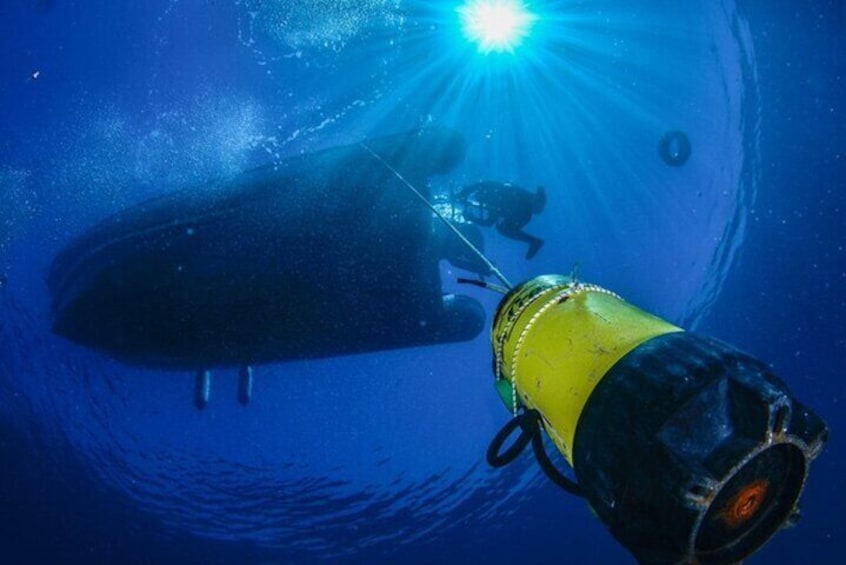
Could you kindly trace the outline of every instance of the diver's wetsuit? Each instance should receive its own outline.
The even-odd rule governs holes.
[[[530,259],[534,257],[543,244],[543,240],[527,233],[522,229],[531,219],[533,215],[541,212],[545,204],[545,190],[540,186],[534,194],[522,188],[511,184],[492,181],[484,181],[464,187],[458,196],[458,201],[464,205],[464,219],[483,226],[495,226],[501,234],[512,239],[529,243],[526,258]]]

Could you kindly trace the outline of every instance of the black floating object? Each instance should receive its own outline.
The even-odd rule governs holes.
[[[95,225],[56,256],[48,276],[55,332],[75,342],[141,366],[170,369],[237,367],[273,361],[323,357],[474,339],[484,327],[484,311],[475,299],[442,295],[439,267],[441,252],[433,237],[433,216],[386,166],[386,162],[423,191],[429,176],[450,171],[464,158],[463,136],[451,130],[429,129],[369,140],[365,145],[386,161],[382,162],[360,143],[291,158],[275,166],[262,167],[219,182],[170,194],[132,207]]]
[[[661,158],[668,165],[677,167],[682,165],[689,159],[692,149],[689,139],[684,132],[677,130],[672,130],[665,133],[659,142],[658,151]]]

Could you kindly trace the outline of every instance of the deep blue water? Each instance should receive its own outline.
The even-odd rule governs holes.
[[[0,5],[0,276],[0,544],[3,562],[240,563],[337,561],[354,562],[633,562],[582,503],[551,486],[527,459],[501,471],[484,464],[486,444],[509,417],[494,393],[487,334],[467,343],[257,367],[255,398],[247,410],[234,402],[234,372],[220,371],[210,407],[200,413],[191,406],[191,376],[128,367],[51,335],[45,274],[51,259],[71,238],[100,218],[146,198],[309,151],[427,125],[454,127],[468,138],[468,158],[440,187],[492,178],[548,187],[549,206],[529,227],[548,242],[535,260],[525,262],[521,245],[487,233],[490,257],[516,282],[544,272],[566,273],[578,261],[582,278],[613,289],[628,300],[679,324],[718,337],[772,364],[798,398],[818,412],[832,429],[827,449],[812,466],[799,525],[776,536],[749,563],[839,562],[846,549],[842,402],[846,364],[846,233],[845,8],[841,3],[612,1],[531,3],[539,18],[530,36],[513,54],[481,56],[460,34],[453,2],[152,1],[140,3],[8,0]],[[656,155],[657,140],[670,129],[686,130],[694,152],[684,167],[668,167]],[[454,290],[457,270],[442,266],[445,290]],[[477,292],[491,317],[497,296]]]

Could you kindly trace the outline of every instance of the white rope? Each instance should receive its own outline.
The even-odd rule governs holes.
[[[504,284],[507,289],[511,289],[512,285],[508,280],[479,249],[474,246],[446,217],[431,204],[421,192],[417,189],[398,171],[363,142],[359,144],[379,161],[403,183],[408,188],[469,248],[474,253],[482,260],[500,281]],[[490,285],[491,289],[498,290],[494,285]]]

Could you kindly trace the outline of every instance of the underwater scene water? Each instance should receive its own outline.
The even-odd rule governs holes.
[[[838,2],[670,1],[174,0],[146,1],[6,0],[0,6],[0,561],[7,563],[612,563],[637,562],[586,503],[552,484],[528,452],[499,469],[485,462],[489,442],[512,417],[495,385],[491,330],[502,295],[458,280],[479,278],[477,258],[447,260],[450,234],[414,190],[458,223],[512,285],[546,274],[576,275],[677,326],[722,340],[763,361],[798,399],[794,421],[811,422],[804,405],[826,422],[831,437],[810,466],[800,501],[801,517],[746,560],[750,563],[839,563],[846,549],[842,375],[846,365],[846,35],[846,6]],[[526,245],[452,205],[462,188],[485,180],[545,191],[546,203],[524,229],[544,242],[529,259]],[[249,404],[238,402],[240,358],[253,372]],[[195,372],[212,370],[206,406],[198,411]],[[622,479],[648,473],[646,460],[613,471]],[[149,281],[189,280],[174,298]],[[183,336],[188,309],[210,321]],[[623,444],[642,420],[638,415],[615,432]],[[171,264],[142,262],[127,284],[132,261],[151,254]],[[213,341],[240,331],[244,346]],[[683,420],[690,437],[711,433]],[[643,400],[643,422],[656,406]],[[525,10],[514,20],[503,6]],[[57,323],[66,305],[72,322]],[[488,269],[485,281],[502,284]]]

